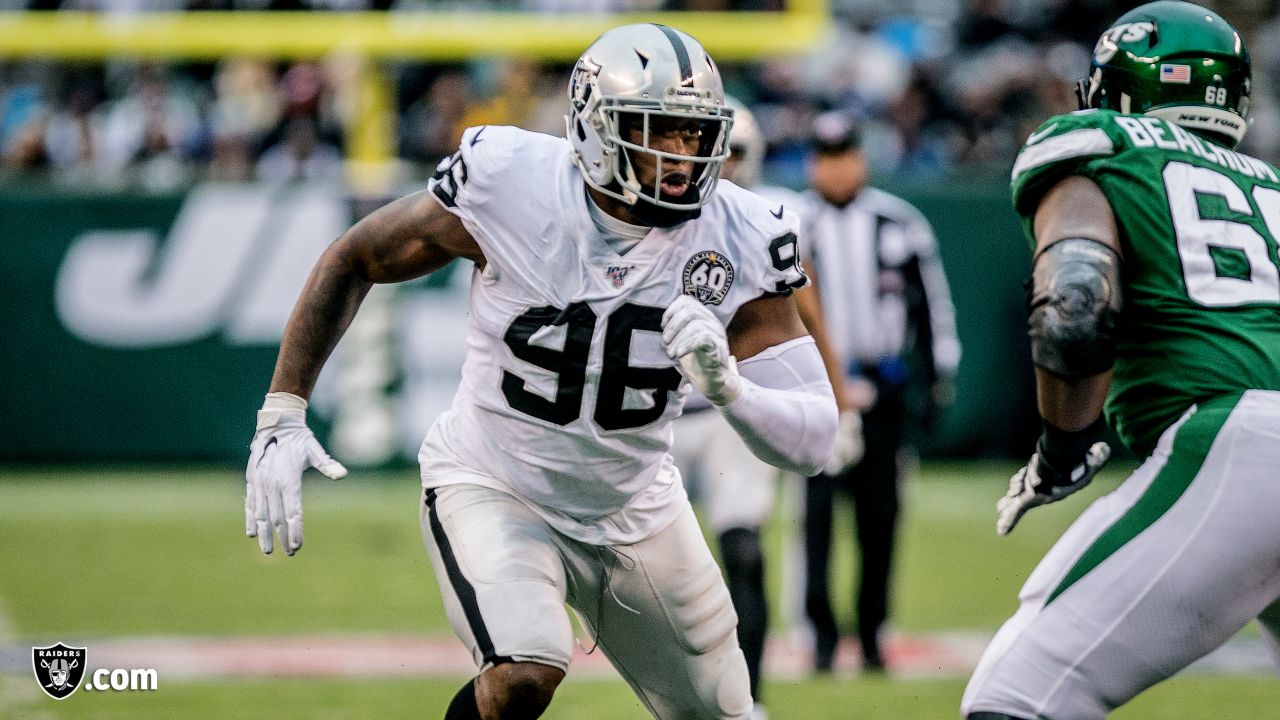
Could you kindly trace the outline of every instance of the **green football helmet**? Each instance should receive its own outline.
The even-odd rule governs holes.
[[[1162,0],[1143,5],[1122,16],[1102,35],[1095,46],[1090,75],[1077,84],[1081,109],[1102,108],[1128,113],[1153,115],[1193,130],[1213,134],[1233,148],[1245,137],[1251,88],[1251,62],[1239,33],[1216,13],[1192,3],[1175,0]]]

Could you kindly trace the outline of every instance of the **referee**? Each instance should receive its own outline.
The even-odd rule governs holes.
[[[856,126],[846,115],[830,111],[815,119],[809,180],[816,195],[804,236],[807,269],[817,301],[826,337],[825,358],[842,411],[861,411],[865,452],[860,460],[848,467],[832,467],[807,481],[805,506],[806,612],[815,630],[815,670],[831,671],[839,634],[831,606],[828,581],[833,502],[838,490],[849,494],[853,500],[861,570],[856,600],[857,622],[864,672],[883,672],[886,667],[879,634],[888,614],[890,577],[899,504],[899,452],[904,440],[905,392],[909,378],[907,352],[915,351],[930,389],[929,418],[938,404],[947,402],[960,354],[950,296],[931,227],[918,210],[900,198],[866,185],[868,172]]]

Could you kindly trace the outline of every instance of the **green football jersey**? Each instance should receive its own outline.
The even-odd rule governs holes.
[[[1280,231],[1280,172],[1262,161],[1229,150],[1162,119],[1103,110],[1089,110],[1053,117],[1032,134],[1017,158],[1012,173],[1012,199],[1031,241],[1033,216],[1042,195],[1064,176],[1079,175],[1097,182],[1114,211],[1122,247],[1123,310],[1117,326],[1117,356],[1106,417],[1127,445],[1142,458],[1151,453],[1160,434],[1194,403],[1251,389],[1280,390],[1280,259],[1276,252]]]

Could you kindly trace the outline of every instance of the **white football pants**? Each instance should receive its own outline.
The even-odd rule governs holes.
[[[1274,654],[1280,647],[1280,437],[1280,392],[1250,391],[1241,396],[1216,399],[1193,408],[1163,434],[1154,453],[1120,488],[1092,503],[1047,554],[1021,589],[1019,610],[998,632],[983,656],[963,696],[961,712],[987,711],[1046,720],[1091,720],[1105,717],[1109,712],[1223,644],[1252,619],[1257,618]]]
[[[523,502],[510,494],[478,485],[456,484],[424,490],[421,518],[424,539],[443,596],[449,621],[481,670],[507,660],[536,662],[568,670],[575,639],[564,604],[574,607],[584,627],[656,719],[674,720],[748,717],[752,707],[746,664],[735,635],[736,618],[725,583],[688,505],[672,524],[651,537],[631,545],[591,546],[558,533]]]
[[[672,423],[673,443],[670,453],[689,491],[699,502],[711,530],[718,535],[732,528],[758,529],[764,525],[773,508],[777,477],[780,471],[755,457],[717,409],[707,408],[675,419]]]

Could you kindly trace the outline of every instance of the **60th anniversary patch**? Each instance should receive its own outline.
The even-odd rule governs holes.
[[[734,278],[734,268],[724,255],[716,251],[702,251],[691,257],[683,270],[683,282],[684,294],[691,295],[701,303],[717,305],[721,303],[728,293]]]

